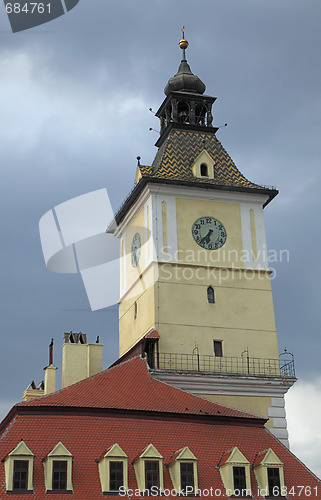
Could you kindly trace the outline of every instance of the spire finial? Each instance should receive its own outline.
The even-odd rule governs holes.
[[[183,61],[186,61],[186,58],[185,51],[188,46],[189,45],[187,40],[185,39],[185,35],[184,30],[185,32],[185,27],[183,24],[182,29],[182,34],[183,38],[179,41],[179,46],[182,50],[183,51],[182,58]]]

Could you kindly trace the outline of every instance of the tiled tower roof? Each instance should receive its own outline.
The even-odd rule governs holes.
[[[240,172],[231,158],[223,147],[221,143],[213,133],[207,133],[195,131],[181,130],[172,129],[168,136],[159,149],[151,167],[142,166],[140,169],[142,176],[155,177],[162,179],[171,179],[179,181],[188,181],[198,184],[208,183],[212,185],[218,185],[233,186],[260,189],[265,189],[263,187],[251,182]],[[191,167],[198,155],[205,149],[213,159],[215,163],[215,179],[194,177]]]

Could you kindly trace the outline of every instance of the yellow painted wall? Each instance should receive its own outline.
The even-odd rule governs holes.
[[[268,407],[271,407],[271,398],[267,396],[244,396],[224,395],[202,394],[197,394],[197,395],[205,398],[220,404],[235,408],[251,413],[268,418]],[[272,419],[269,419],[266,425],[267,429],[273,427]]]
[[[199,269],[191,266],[171,266],[167,264],[160,269],[160,281],[158,289],[158,302],[159,308],[156,328],[160,334],[160,352],[191,353],[196,343],[199,349],[199,354],[214,354],[213,345],[213,340],[223,340],[223,356],[241,356],[242,351],[248,347],[250,357],[269,358],[278,359],[278,350],[272,296],[269,277],[255,271],[254,279],[248,280],[243,276],[243,271],[238,271],[233,280],[231,278],[220,284],[214,280],[206,280],[198,279],[194,272]],[[207,296],[207,288],[210,284],[215,290],[215,304],[208,303]],[[180,276],[164,281],[165,269],[167,274],[174,273],[179,268]],[[193,277],[189,280],[183,278],[184,270],[191,272],[185,275]]]
[[[119,355],[121,356],[126,352],[151,329],[155,326],[155,286],[151,286],[141,295],[121,302],[119,306]],[[134,320],[135,302],[137,302],[137,316]]]

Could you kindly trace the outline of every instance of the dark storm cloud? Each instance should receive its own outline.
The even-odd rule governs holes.
[[[321,79],[319,57],[321,34],[319,27],[321,8],[319,0],[302,1],[210,0],[176,2],[172,0],[82,0],[72,11],[51,23],[30,31],[11,34],[4,11],[0,20],[0,94],[1,116],[0,143],[1,178],[1,243],[2,281],[1,376],[5,381],[1,396],[2,401],[17,401],[32,378],[40,382],[47,359],[47,346],[53,336],[56,341],[56,364],[60,367],[60,349],[63,331],[85,331],[93,341],[98,334],[104,343],[104,367],[117,356],[117,306],[99,312],[91,313],[80,276],[50,274],[45,268],[39,240],[38,221],[45,212],[61,202],[96,189],[106,187],[115,210],[133,185],[137,154],[147,164],[153,161],[157,133],[148,131],[149,126],[158,130],[158,120],[147,110],[150,106],[156,111],[164,96],[163,89],[169,77],[176,73],[181,55],[177,44],[182,23],[186,25],[186,36],[190,43],[187,54],[191,68],[207,85],[207,93],[219,97],[214,106],[214,118],[217,126],[228,122],[228,127],[219,131],[217,135],[242,172],[254,182],[278,186],[280,194],[266,210],[266,225],[269,249],[290,249],[290,262],[275,263],[277,275],[273,282],[274,300],[281,347],[295,350],[298,374],[307,380],[318,370],[320,345],[319,337],[320,247],[320,98]]]

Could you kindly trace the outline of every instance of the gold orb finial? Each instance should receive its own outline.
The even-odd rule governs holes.
[[[187,40],[185,38],[184,29],[185,31],[185,27],[183,24],[182,29],[183,38],[179,41],[179,47],[183,50],[185,50],[188,46],[189,45]]]

